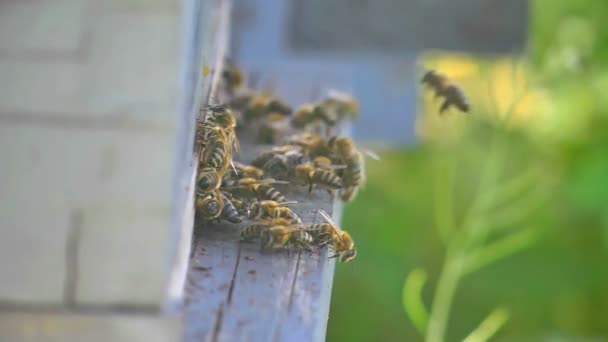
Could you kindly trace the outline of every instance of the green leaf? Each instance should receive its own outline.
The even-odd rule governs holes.
[[[492,263],[530,246],[538,240],[540,236],[540,229],[532,228],[527,228],[504,237],[497,241],[480,248],[470,254],[465,260],[465,273],[472,273]]]
[[[468,335],[462,342],[483,342],[488,341],[491,337],[495,335],[498,330],[506,323],[509,317],[509,313],[507,309],[503,308],[496,308],[481,322],[479,326]]]
[[[426,328],[428,320],[428,312],[422,298],[422,291],[427,279],[427,274],[423,269],[417,268],[409,273],[404,283],[402,301],[403,299],[403,307],[406,313],[419,333],[423,336],[425,335]]]

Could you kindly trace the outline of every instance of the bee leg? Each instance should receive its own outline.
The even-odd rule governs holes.
[[[336,253],[334,254],[329,257],[330,259],[335,258],[339,257],[338,256],[338,254]]]
[[[290,243],[288,243],[287,247],[288,253],[288,257],[291,257],[293,252],[293,245]]]
[[[264,243],[262,241],[260,244],[260,254],[267,254],[267,249]]]
[[[444,114],[446,110],[450,108],[451,102],[450,103],[449,99],[445,99],[445,100],[442,105],[439,111],[439,114],[442,115]]]

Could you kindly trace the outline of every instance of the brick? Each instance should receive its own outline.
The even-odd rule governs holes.
[[[12,55],[16,55],[33,51],[45,53],[71,53],[78,49],[84,31],[86,15],[87,1],[73,0],[50,0],[42,2],[18,1],[5,1],[0,6],[0,39],[2,43],[0,51],[7,52]]]
[[[115,314],[92,314],[78,315],[66,313],[18,313],[0,312],[0,340],[4,341],[19,342],[44,341],[51,342],[78,342],[82,341],[93,342],[103,342],[107,341],[118,342],[144,341],[149,342],[172,342],[180,340],[182,327],[179,317],[167,316],[158,316]]]
[[[120,202],[110,205],[101,205],[91,206],[85,209],[78,253],[78,264],[76,288],[76,305],[117,306],[124,307],[159,308],[167,301],[168,293],[167,289],[170,273],[170,253],[171,253],[168,211],[131,202]]]
[[[70,28],[75,37],[52,43],[48,46],[38,42],[46,36],[38,37],[35,33],[30,45],[42,47],[31,50],[10,44],[14,35],[7,36],[0,35],[0,73],[9,86],[0,95],[0,116],[23,114],[45,117],[76,117],[81,120],[112,120],[118,123],[132,122],[174,128],[176,120],[179,66],[179,23],[176,11],[118,11],[111,6],[83,12],[53,4],[46,12],[55,14],[60,22],[73,20],[86,22]],[[36,12],[47,7],[35,5],[17,13],[22,16],[32,11]],[[5,5],[10,8],[22,6],[10,3]],[[44,22],[55,20],[44,17]],[[175,3],[168,1],[169,8]],[[53,27],[62,25],[49,23]],[[164,3],[156,2],[161,8]],[[12,31],[18,29],[9,25]]]
[[[79,299],[87,303],[100,302],[100,297],[111,302],[158,306],[169,278],[169,256],[175,250],[169,244],[178,237],[171,238],[169,227],[173,150],[173,138],[169,134],[85,130],[23,125],[0,125],[0,152],[5,166],[0,169],[0,200],[4,205],[0,207],[0,256],[12,262],[0,263],[0,273],[8,277],[0,286],[0,301],[38,303],[57,303],[62,301],[66,275],[66,246],[75,218],[82,217],[83,225],[80,236],[84,244],[77,249],[83,254],[77,273],[83,287],[77,284]],[[143,286],[130,303],[130,297],[133,292],[121,293],[121,287],[132,291],[129,273],[144,281]],[[116,282],[108,282],[115,268]],[[98,273],[104,276],[99,282]],[[136,281],[134,287],[143,284]]]
[[[178,78],[178,32],[179,24],[175,15],[107,12],[97,18],[91,39],[94,43],[91,47],[88,68],[83,73],[83,79],[88,80],[82,92],[82,97],[88,108],[93,108],[100,112],[113,112],[128,113],[140,120],[164,123],[176,121]]]
[[[7,193],[2,190],[0,212],[0,270],[3,279],[0,283],[0,301],[6,303],[32,305],[52,305],[61,304],[63,300],[66,273],[65,250],[70,222],[70,213],[65,204],[56,202],[52,197],[47,194],[36,195],[36,190],[32,188],[28,197],[23,193]]]

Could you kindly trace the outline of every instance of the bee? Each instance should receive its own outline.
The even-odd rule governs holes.
[[[235,133],[237,122],[235,117],[230,109],[224,105],[214,105],[207,108],[206,120],[205,118],[204,126],[207,130],[207,134],[214,132],[214,128],[220,128],[223,132],[232,147],[237,151],[239,151],[239,143]]]
[[[330,158],[325,156],[316,156],[312,161],[314,167],[317,168],[328,169],[332,169],[332,162]]]
[[[266,105],[265,111],[267,115],[270,114],[274,114],[282,116],[288,116],[292,114],[292,108],[287,103],[280,99],[275,97],[274,97],[270,99],[270,100]]]
[[[222,193],[221,196],[224,205],[223,206],[223,210],[221,211],[220,218],[223,218],[232,223],[239,223],[243,220],[242,219],[237,209],[233,203],[231,199],[229,199],[226,195]]]
[[[334,117],[323,106],[312,104],[306,104],[301,106],[294,114],[291,120],[291,125],[295,128],[302,129],[306,127],[311,124],[322,122],[329,126],[333,126],[336,122]]]
[[[346,168],[346,165],[341,165],[333,164],[333,162],[330,157],[322,156],[317,156],[312,160],[312,164],[315,168],[334,171],[334,170],[338,170]]]
[[[247,109],[248,106],[254,97],[256,95],[252,92],[247,92],[240,95],[233,97],[228,103],[228,107],[238,112],[241,112]]]
[[[240,67],[239,67],[229,59],[225,57],[224,62],[224,67],[221,74],[223,83],[227,93],[231,95],[235,93],[238,89],[242,87],[244,80],[243,73]]]
[[[230,200],[240,215],[245,217],[249,217],[250,213],[249,204],[241,199],[232,196],[231,195]]]
[[[247,103],[242,110],[243,114],[243,118],[245,122],[251,122],[264,117],[272,113],[282,116],[287,116],[291,114],[292,110],[288,104],[280,99],[268,94],[263,93],[252,95]]]
[[[234,162],[234,169],[238,175],[239,177],[246,178],[250,178],[261,179],[265,176],[263,170],[257,167],[236,162]]]
[[[313,244],[314,240],[313,236],[299,225],[296,226],[292,225],[288,226],[280,225],[276,225],[263,230],[260,237],[261,241],[261,245],[262,249],[279,249],[287,247],[290,251],[293,245],[293,247],[311,250],[311,245]]]
[[[233,167],[227,170],[224,174],[222,180],[222,186],[232,187],[235,186],[239,179],[244,178],[251,178],[260,179],[264,177],[264,173],[262,169],[249,165],[244,164],[237,162],[232,162]]]
[[[343,183],[339,176],[329,170],[324,169],[316,168],[311,164],[301,164],[296,166],[295,173],[296,179],[302,180],[309,185],[309,193],[312,192],[314,184],[317,184],[323,187],[332,195],[332,190],[342,189]]]
[[[196,191],[198,195],[202,196],[207,193],[219,188],[222,182],[221,172],[214,168],[205,167],[199,172],[197,176],[196,187]]]
[[[199,164],[204,168],[209,167],[221,170],[226,170],[228,167],[231,160],[231,150],[229,145],[226,140],[227,138],[222,129],[218,127],[211,128],[204,147],[201,150],[199,156]]]
[[[271,200],[279,202],[287,202],[286,198],[276,189],[268,184],[271,183],[278,183],[280,182],[270,179],[260,180],[252,178],[240,178],[237,182],[234,188],[244,188],[248,192],[255,196],[259,200]]]
[[[241,231],[240,236],[240,241],[251,241],[255,239],[260,237],[263,231],[273,226],[288,226],[292,224],[288,219],[280,218],[273,218],[259,221],[254,223],[247,226]]]
[[[293,146],[298,146],[304,154],[312,158],[319,156],[330,156],[331,150],[328,144],[328,141],[317,134],[309,133],[303,133],[288,137],[286,140],[286,144]]]
[[[285,205],[297,203],[295,202],[285,202],[283,203],[275,201],[269,200],[265,200],[257,202],[259,201],[254,202],[250,205],[249,214],[249,219],[276,218],[282,218],[287,219],[293,224],[298,223],[302,223],[301,220],[297,214]]]
[[[354,241],[349,233],[341,229],[329,215],[323,210],[316,211],[323,217],[326,222],[324,223],[314,224],[307,230],[315,239],[315,244],[325,245],[329,245],[335,253],[332,257],[338,257],[341,262],[348,262],[354,259],[357,253],[355,248]]]
[[[364,161],[363,155],[356,148],[352,140],[347,137],[331,137],[328,143],[334,154],[340,162],[346,166],[341,172],[342,180],[344,189],[341,196],[342,200],[346,202],[352,200],[355,196],[359,188],[365,182]]]
[[[355,119],[358,115],[359,110],[359,106],[358,102],[355,97],[349,94],[333,90],[329,92],[327,97],[322,101],[321,105],[328,111],[335,113],[336,120],[349,119]]]
[[[288,129],[289,125],[289,121],[287,117],[277,112],[272,112],[267,114],[263,121],[258,129],[257,142],[263,144],[272,144],[276,142]]]
[[[251,165],[259,168],[264,170],[264,165],[271,159],[276,156],[283,154],[295,148],[300,148],[296,146],[286,145],[281,146],[276,146],[269,150],[263,152],[257,155],[255,159],[251,163]]]
[[[195,203],[195,206],[202,216],[204,218],[210,220],[218,218],[221,215],[224,208],[224,204],[223,199],[219,190],[215,190],[206,194],[203,196],[197,196]]]
[[[455,107],[462,112],[468,112],[470,108],[468,101],[462,90],[458,86],[453,83],[444,75],[433,70],[430,70],[426,72],[420,82],[427,85],[435,91],[435,97],[444,97],[444,101],[440,108],[439,113],[441,114],[451,106]]]

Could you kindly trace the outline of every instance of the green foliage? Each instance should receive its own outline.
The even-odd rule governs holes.
[[[608,86],[608,2],[593,0],[532,0],[531,50],[534,86],[541,87],[548,96],[552,111],[546,124],[539,131],[511,128],[477,113],[467,118],[464,134],[451,141],[425,141],[410,149],[401,151],[382,151],[382,162],[368,162],[369,182],[356,201],[346,207],[344,225],[356,238],[359,254],[354,263],[337,268],[327,339],[336,341],[407,340],[486,341],[526,341],[600,339],[608,335],[608,295],[605,289],[608,279],[605,263],[608,257],[608,97],[604,94]]]
[[[428,320],[428,311],[422,299],[422,291],[427,279],[427,275],[425,271],[421,269],[415,269],[409,273],[405,281],[403,289],[403,307],[415,327],[420,334],[424,335],[426,331]]]

